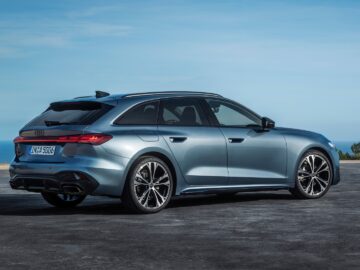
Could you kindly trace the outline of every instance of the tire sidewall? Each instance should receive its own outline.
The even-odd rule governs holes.
[[[302,196],[309,199],[317,199],[322,197],[327,193],[330,188],[332,184],[334,175],[331,161],[329,159],[326,155],[319,151],[314,150],[310,150],[306,152],[302,155],[302,156],[296,167],[295,180],[295,187],[300,194]],[[330,175],[329,183],[324,192],[319,195],[310,195],[306,193],[300,185],[298,178],[298,171],[302,163],[307,156],[312,155],[312,154],[321,156],[328,164],[330,171],[331,177]]]

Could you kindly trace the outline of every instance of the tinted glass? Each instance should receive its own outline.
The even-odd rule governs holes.
[[[125,114],[115,121],[115,124],[120,125],[155,125],[157,124],[158,102],[150,102],[152,103],[148,103],[140,105],[136,107],[125,113]]]
[[[218,100],[210,99],[206,99],[206,100],[215,116],[220,126],[238,126],[242,127],[251,126],[260,126],[260,119],[246,110],[240,107],[233,104]]]
[[[160,124],[166,125],[185,126],[200,126],[209,124],[203,112],[197,99],[182,99],[168,99],[162,101],[162,108],[160,116]]]
[[[109,111],[113,107],[109,105],[96,102],[58,102],[50,105],[50,107],[43,113],[30,122],[27,126],[45,126],[68,125],[72,124],[77,125],[87,125],[91,124]]]

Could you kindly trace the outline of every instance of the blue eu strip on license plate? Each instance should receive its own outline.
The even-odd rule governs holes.
[[[31,146],[30,153],[30,155],[38,155],[47,156],[51,156],[55,154],[56,146]]]

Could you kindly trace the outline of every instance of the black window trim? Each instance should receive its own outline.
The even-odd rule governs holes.
[[[115,118],[116,119],[112,121],[112,125],[115,126],[119,127],[120,126],[157,126],[158,124],[159,115],[160,105],[160,99],[156,99],[152,100],[149,100],[138,103],[132,106],[125,111],[123,112]],[[121,120],[127,113],[137,108],[152,103],[157,103],[157,107],[156,118],[155,124],[126,124],[116,123],[116,122]]]
[[[157,119],[158,126],[167,127],[211,127],[213,126],[209,118],[205,112],[202,104],[201,97],[191,97],[185,96],[187,97],[171,97],[161,98],[160,100],[160,104],[158,114],[158,121]],[[169,125],[161,123],[160,118],[160,117],[163,112],[163,102],[166,100],[185,100],[196,100],[197,103],[199,107],[200,111],[199,113],[202,113],[204,117],[204,118],[207,122],[206,125],[202,124],[203,125]]]
[[[257,127],[261,128],[261,121],[262,117],[256,113],[242,105],[232,100],[227,99],[223,98],[211,97],[202,98],[203,102],[203,106],[207,108],[206,110],[209,115],[209,117],[213,126],[221,128],[242,128],[249,129]],[[244,112],[252,116],[256,119],[258,120],[259,124],[260,125],[252,127],[241,125],[228,125],[230,126],[221,125],[218,121],[215,115],[207,101],[206,102],[207,98],[209,100],[215,100],[220,101],[226,104],[228,104],[236,108],[236,111],[239,111],[240,113]]]

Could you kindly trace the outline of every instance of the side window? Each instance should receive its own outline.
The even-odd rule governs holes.
[[[160,124],[164,125],[185,126],[204,126],[209,125],[208,121],[202,110],[200,105],[197,99],[179,98],[174,99],[166,99],[161,101],[162,107],[159,118]]]
[[[114,124],[119,125],[156,125],[157,123],[157,117],[159,102],[155,101],[157,102],[153,102],[139,105],[134,108],[133,108],[128,111],[122,116],[119,117],[114,123]]]
[[[224,101],[213,99],[206,99],[206,101],[210,107],[216,118],[220,126],[234,126],[236,127],[257,126],[261,125],[260,119],[245,109],[230,103]]]

